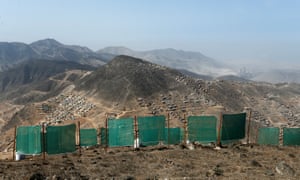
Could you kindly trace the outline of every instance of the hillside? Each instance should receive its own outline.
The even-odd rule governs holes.
[[[209,114],[219,116],[220,111],[227,113],[235,113],[242,112],[246,106],[252,108],[250,141],[255,142],[258,128],[264,126],[287,127],[300,127],[300,84],[285,83],[279,84],[258,83],[250,81],[240,81],[234,77],[225,77],[230,80],[204,80],[185,75],[176,70],[135,58],[123,55],[115,58],[107,64],[95,70],[87,66],[83,66],[77,63],[61,61],[32,61],[19,65],[18,68],[3,72],[0,77],[7,77],[0,80],[1,87],[5,89],[0,92],[0,133],[5,141],[0,142],[0,151],[7,149],[11,152],[13,127],[23,125],[34,125],[44,122],[51,125],[56,124],[72,123],[76,120],[81,122],[81,126],[88,128],[93,127],[97,128],[105,126],[105,118],[109,117],[116,118],[140,116],[165,115],[169,114],[170,127],[183,127],[187,116]]]
[[[28,60],[30,61],[25,61],[10,69],[6,71],[0,73],[0,92],[3,92],[9,90],[9,89],[18,87],[26,84],[33,83],[45,80],[54,75],[64,72],[68,70],[77,69],[88,70],[92,70],[93,68],[89,66],[85,65],[77,64],[79,63],[60,61],[38,60]]]
[[[139,59],[127,56],[122,55],[116,57],[111,61],[107,64],[97,69],[96,71],[82,79],[78,84],[78,89],[88,91],[95,94],[99,97],[104,99],[108,101],[117,101],[121,99],[124,99],[129,101],[138,97],[144,98],[161,93],[166,93],[173,89],[182,89],[185,87],[177,83],[175,79],[178,76],[182,76],[182,74],[174,70]]]
[[[61,74],[60,76],[62,76],[64,72],[74,70],[82,70],[86,71],[95,69],[93,67],[73,62],[60,61],[40,60],[28,60],[30,61],[25,61],[6,71],[0,72],[0,99],[15,99],[16,102],[22,103],[28,103],[37,100],[41,98],[44,99],[48,97],[49,93],[53,95],[58,92],[56,90],[60,89],[60,91],[64,88],[63,84],[58,84],[55,79],[55,78],[59,78],[54,76]],[[37,93],[30,94],[35,91]],[[49,78],[53,76],[54,78]],[[21,98],[24,97],[25,99]]]
[[[27,44],[21,43],[16,43],[0,42],[0,72],[10,67],[19,62],[34,58],[38,57],[37,56],[37,53],[29,46]]]
[[[131,115],[138,113],[153,115],[171,113],[171,124],[176,125],[182,125],[181,122],[184,113],[192,114],[213,113],[212,107],[223,106],[225,111],[230,112],[239,112],[243,111],[244,107],[251,107],[255,113],[252,118],[263,125],[268,125],[272,124],[278,126],[288,124],[291,126],[297,126],[300,121],[300,108],[297,102],[300,98],[300,84],[276,84],[258,83],[244,80],[234,76],[228,76],[215,80],[206,80],[206,76],[202,79],[196,79],[191,76],[187,76],[175,70],[139,59],[122,55],[115,58],[107,64],[95,70],[92,68],[75,63],[57,61],[32,61],[19,65],[19,68],[13,69],[1,74],[0,79],[1,90],[0,97],[3,100],[8,100],[17,104],[24,105],[33,102],[41,102],[53,97],[62,97],[70,98],[77,94],[85,98],[92,104],[97,104],[97,107],[92,114],[86,116],[89,121],[98,124],[103,122],[93,121],[100,118],[96,113],[114,112],[126,116],[125,108],[131,111]],[[74,94],[70,97],[66,92]]]

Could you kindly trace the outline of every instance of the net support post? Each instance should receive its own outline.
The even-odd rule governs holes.
[[[168,135],[168,140],[167,138],[168,144],[168,148],[170,148],[170,115],[168,112],[167,117],[167,121]]]
[[[13,160],[15,160],[16,152],[16,142],[17,130],[17,126],[15,126],[14,129],[14,134],[13,147],[13,158],[12,156]]]
[[[184,123],[184,144],[187,144],[187,136],[188,132],[186,131],[188,131],[187,126],[186,114],[184,112],[184,118],[183,116],[184,121],[183,119]]]
[[[43,122],[42,127],[42,141],[43,153],[42,151],[43,157],[44,162],[46,158],[45,159],[46,150],[46,146],[45,142],[46,144],[45,140],[46,142],[45,133],[45,125]]]
[[[105,150],[107,153],[108,149],[108,118],[106,114],[105,125],[105,141],[106,145],[105,146]]]
[[[80,135],[80,121],[78,121],[78,139],[79,151],[79,155],[81,155],[81,148]]]
[[[250,145],[250,134],[251,120],[252,112],[251,108],[245,108],[245,109],[248,114],[248,118],[247,133],[247,141],[246,139],[248,145],[249,143]]]
[[[219,120],[218,131],[218,135],[217,146],[221,147],[221,134],[222,124],[223,118],[223,114],[224,113],[220,112]]]
[[[138,130],[137,121],[137,117],[135,114],[134,119],[134,150],[138,149],[139,145],[138,142],[139,144],[138,140],[139,142],[138,137]]]

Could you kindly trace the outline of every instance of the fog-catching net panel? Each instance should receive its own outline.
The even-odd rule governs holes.
[[[126,118],[122,119],[109,119],[108,122],[108,143],[110,147],[130,146],[133,146],[134,142],[134,122],[133,118]]]
[[[100,142],[101,140],[100,144],[103,145],[107,145],[106,140],[107,139],[106,136],[106,128],[101,128],[100,131],[100,140],[101,138]]]
[[[60,126],[48,126],[46,132],[47,130],[46,137],[46,150],[48,154],[58,154],[63,153],[72,152],[76,151],[76,125],[74,124],[70,124],[72,125]]]
[[[263,145],[279,145],[279,132],[280,132],[279,128],[275,127],[264,127],[266,128],[261,128],[259,129],[258,140],[258,144]]]
[[[284,128],[283,131],[283,145],[288,146],[300,146],[300,128]]]
[[[204,143],[215,142],[216,142],[217,138],[217,118],[214,116],[189,116],[188,119],[188,139],[193,142],[196,141]]]
[[[36,154],[41,154],[42,150],[42,139],[41,126],[23,126],[17,128],[16,145],[16,152],[27,155]]]
[[[237,114],[224,114],[223,116],[221,134],[221,141],[236,140],[242,139],[245,138],[246,120],[246,113],[241,113]]]
[[[97,130],[93,128],[89,129],[80,129],[80,145],[83,146],[93,146],[97,145]]]
[[[146,146],[151,145],[156,145],[164,141],[165,137],[165,116],[150,116],[148,117],[138,117],[138,121],[139,139],[141,144]]]
[[[183,139],[182,138],[181,132],[182,132],[181,128],[165,128],[165,144],[179,144],[181,143]]]

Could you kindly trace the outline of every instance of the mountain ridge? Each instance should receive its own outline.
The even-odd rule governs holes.
[[[194,73],[200,74],[217,77],[223,75],[236,75],[236,73],[225,65],[213,59],[206,56],[199,52],[188,51],[180,50],[172,49],[174,48],[157,49],[146,51],[138,51],[132,50],[123,46],[119,46],[115,47],[107,47],[99,50],[96,52],[100,54],[103,53],[107,53],[117,55],[126,55],[131,56],[149,61],[153,63],[158,64],[169,67],[175,69],[184,69],[190,71]]]
[[[0,42],[0,72],[10,68],[24,61],[33,59],[50,60],[73,61],[83,64],[91,65],[95,67],[98,67],[107,63],[118,55],[128,55],[134,57],[143,59],[153,63],[169,67],[175,69],[179,69],[188,75],[197,76],[200,78],[203,77],[221,78],[225,76],[239,76],[243,78],[255,81],[262,81],[272,83],[292,82],[299,83],[300,76],[298,72],[300,70],[291,71],[282,69],[278,70],[269,70],[263,69],[252,73],[248,72],[244,73],[237,73],[238,70],[230,66],[206,56],[199,52],[179,50],[171,48],[157,49],[145,51],[136,51],[123,46],[112,46],[104,48],[95,52],[89,48],[75,45],[66,45],[54,39],[48,38],[27,44],[20,42]]]
[[[32,59],[49,60],[74,61],[83,64],[91,65],[95,67],[107,63],[101,59],[101,55],[99,55],[88,48],[74,45],[65,45],[59,42],[54,39],[44,39],[40,40],[28,44],[16,42],[0,42],[0,72],[13,66],[21,62]]]

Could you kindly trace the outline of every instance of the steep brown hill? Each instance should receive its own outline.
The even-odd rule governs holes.
[[[97,95],[101,98],[110,101],[117,101],[121,98],[126,98],[127,100],[131,100],[138,97],[145,98],[160,93],[166,93],[171,90],[175,89],[180,90],[184,90],[184,85],[176,81],[176,77],[183,75],[180,72],[158,65],[139,59],[123,55],[115,57],[112,61],[105,65],[97,69],[96,71],[82,79],[78,84],[78,89],[87,91],[93,94]]]

